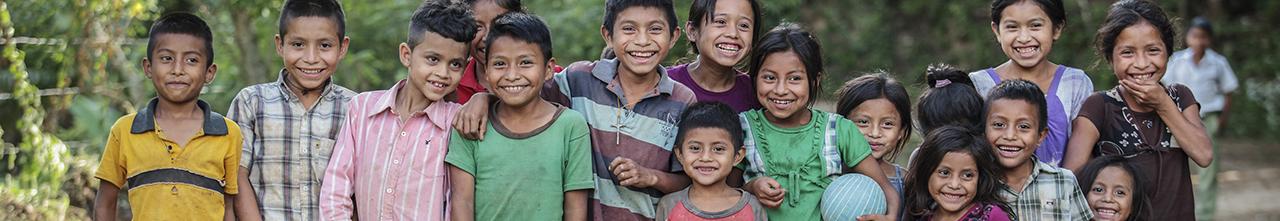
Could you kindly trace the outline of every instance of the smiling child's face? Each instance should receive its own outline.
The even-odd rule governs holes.
[[[1123,29],[1116,39],[1113,52],[1111,65],[1118,80],[1131,80],[1149,84],[1158,83],[1165,73],[1168,57],[1168,48],[1163,42],[1159,31],[1148,22],[1144,21]]]
[[[1116,166],[1106,166],[1098,174],[1088,192],[1086,198],[1095,216],[1095,220],[1102,221],[1120,221],[1127,220],[1132,210],[1133,198],[1134,179],[1129,173],[1120,167]]]
[[[406,43],[402,43],[400,47],[400,59],[402,63],[409,71],[407,88],[418,91],[430,101],[437,101],[455,89],[466,63],[468,44],[464,42],[459,42],[442,36],[436,33],[427,31],[423,33],[424,37],[418,45],[410,46]]]
[[[655,7],[629,7],[618,13],[616,21],[612,27],[602,27],[601,33],[607,44],[613,51],[621,65],[618,69],[619,74],[632,74],[642,76],[657,73],[656,69],[669,52],[675,41],[676,33],[671,30],[677,27],[670,27],[662,9]]]
[[[758,100],[768,112],[766,115],[770,121],[777,123],[781,122],[791,124],[803,122],[810,97],[809,77],[804,64],[798,55],[792,51],[788,50],[783,52],[771,53],[764,58],[759,72],[755,80]]]
[[[991,144],[1000,165],[1005,168],[1013,168],[1028,163],[1047,131],[1041,131],[1038,126],[1041,122],[1037,116],[1038,110],[1035,105],[1023,100],[1007,99],[998,99],[991,102],[986,118],[985,129],[986,138]]]
[[[695,185],[708,186],[723,184],[726,178],[732,170],[745,156],[745,150],[735,147],[731,140],[729,132],[723,129],[706,127],[689,129],[680,144],[680,150],[676,153],[686,173]]]
[[[152,54],[151,58],[144,58],[142,62],[144,71],[147,77],[151,79],[158,96],[163,100],[175,103],[185,103],[195,101],[198,97],[201,89],[215,77],[217,66],[210,64],[205,51],[205,41],[198,37],[187,34],[159,34],[155,36]]]
[[[1033,1],[1021,1],[1007,7],[1002,11],[999,23],[992,23],[992,30],[995,34],[1003,52],[1017,65],[1024,68],[1031,68],[1039,65],[1046,60],[1053,43],[1060,37],[1060,30],[1052,22],[1047,13]]]
[[[975,197],[978,183],[979,175],[977,167],[973,157],[969,153],[957,152],[950,152],[945,155],[938,166],[929,177],[928,185],[929,191],[941,211],[949,213],[958,213],[967,209]]]
[[[276,51],[284,61],[285,69],[289,73],[288,77],[300,90],[307,91],[320,88],[335,72],[340,61],[346,54],[348,39],[338,34],[338,26],[333,19],[325,17],[309,16],[303,16],[289,19],[285,36],[276,36]]]
[[[504,36],[495,39],[489,52],[487,66],[483,76],[488,88],[500,99],[503,104],[513,106],[523,106],[539,98],[539,91],[543,82],[551,78],[551,67],[544,57],[538,44]]]
[[[884,159],[884,157],[897,148],[900,140],[903,139],[905,127],[901,123],[902,120],[894,105],[886,98],[876,98],[878,99],[867,100],[857,106],[857,107],[845,116],[855,124],[871,146],[872,151],[872,156],[878,159]]]
[[[487,64],[485,61],[486,54],[488,51],[485,45],[485,39],[494,19],[498,16],[508,12],[508,10],[500,6],[493,0],[480,0],[473,2],[472,7],[475,21],[477,24],[477,31],[474,39],[470,42],[471,46],[471,50],[470,54],[474,59],[482,64]]]
[[[701,28],[695,32],[691,30],[687,34],[689,38],[696,42],[700,56],[708,58],[719,66],[732,67],[746,57],[752,45],[754,26],[753,12],[750,3],[746,0],[722,0],[716,2],[714,15],[707,16],[705,21],[690,21],[694,22],[703,22]]]

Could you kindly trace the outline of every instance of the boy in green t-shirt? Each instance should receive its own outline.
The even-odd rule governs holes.
[[[540,96],[541,85],[552,77],[554,62],[552,58],[550,33],[545,24],[535,16],[519,12],[509,12],[496,18],[485,43],[489,51],[486,56],[487,65],[481,80],[500,101],[489,112],[491,121],[485,130],[497,135],[481,141],[463,139],[457,131],[453,133],[445,161],[450,165],[450,175],[453,189],[450,198],[452,220],[586,220],[588,191],[594,187],[593,181],[589,130],[585,119],[580,113],[544,100]]]

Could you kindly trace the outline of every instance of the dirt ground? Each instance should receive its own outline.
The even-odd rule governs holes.
[[[1218,179],[1219,180],[1218,213],[1214,220],[1280,220],[1280,158],[1280,142],[1270,141],[1252,141],[1237,139],[1219,139],[1219,153],[1215,158],[1215,162],[1220,163]]]

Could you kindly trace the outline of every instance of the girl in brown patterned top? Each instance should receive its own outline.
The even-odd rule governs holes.
[[[1110,64],[1120,84],[1116,88],[1096,93],[1086,100],[1078,117],[1073,121],[1073,132],[1063,166],[1077,172],[1090,158],[1115,155],[1129,157],[1138,165],[1144,175],[1152,179],[1145,189],[1151,190],[1152,211],[1161,211],[1151,220],[1194,220],[1194,206],[1187,157],[1203,168],[1211,162],[1213,153],[1199,115],[1199,106],[1190,90],[1184,85],[1162,85],[1159,81],[1164,74],[1174,31],[1164,12],[1155,3],[1137,0],[1124,0],[1113,4],[1104,23],[1098,32],[1096,42],[1099,52]]]

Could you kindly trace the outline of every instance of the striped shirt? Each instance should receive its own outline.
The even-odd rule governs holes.
[[[1069,170],[1053,166],[1043,162],[1036,161],[1027,182],[1023,185],[1021,193],[1014,193],[1011,188],[1003,188],[1000,195],[1012,209],[1018,220],[1025,221],[1056,220],[1090,220],[1093,216],[1087,201],[1077,183],[1076,178]]]
[[[260,212],[266,220],[319,220],[319,194],[322,178],[339,129],[347,112],[347,103],[356,93],[344,87],[329,83],[322,90],[320,97],[311,109],[307,109],[285,82],[287,71],[281,70],[277,81],[246,87],[237,94],[228,110],[228,117],[239,125],[244,139],[239,165],[245,168],[257,198]]]
[[[455,103],[440,101],[433,102],[423,110],[413,113],[405,123],[399,122],[399,116],[395,111],[396,92],[407,83],[404,79],[387,90],[361,93],[352,99],[346,120],[341,130],[325,175],[321,192],[320,209],[324,220],[350,220],[354,218],[361,220],[448,220],[445,202],[449,185],[444,159],[446,155],[451,122],[461,106]]]
[[[579,62],[572,64],[545,85],[542,96],[550,101],[565,104],[585,116],[590,127],[595,189],[588,205],[589,216],[596,220],[653,220],[656,215],[655,205],[665,193],[653,188],[639,189],[621,186],[607,167],[615,157],[626,157],[647,168],[668,172],[682,171],[681,166],[670,151],[675,137],[678,118],[684,108],[696,101],[693,92],[685,86],[670,79],[662,67],[657,68],[659,81],[657,86],[632,108],[623,108],[621,101],[626,100],[619,81],[615,78],[618,65],[617,60],[602,60],[595,62]]]

